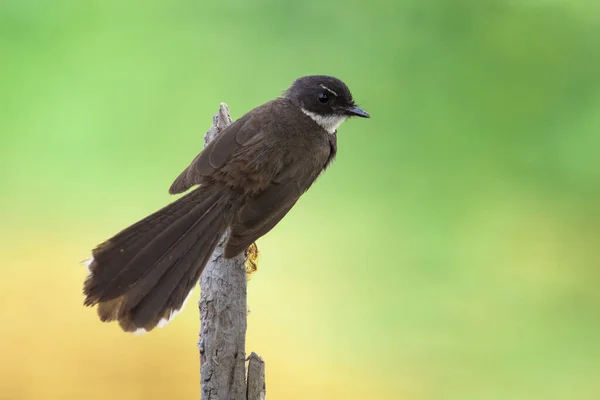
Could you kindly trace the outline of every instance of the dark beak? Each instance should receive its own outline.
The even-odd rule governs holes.
[[[352,106],[348,107],[344,107],[343,109],[345,113],[352,116],[356,116],[364,118],[370,118],[370,116],[366,111],[362,109],[357,106]]]

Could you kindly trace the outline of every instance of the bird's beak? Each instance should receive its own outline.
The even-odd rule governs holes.
[[[345,113],[351,116],[356,116],[364,118],[370,118],[370,116],[366,111],[362,109],[357,106],[352,106],[348,107],[344,107],[343,109]]]

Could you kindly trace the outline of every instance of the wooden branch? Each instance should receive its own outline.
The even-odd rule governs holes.
[[[247,400],[265,400],[266,395],[265,378],[265,364],[261,357],[259,357],[256,353],[252,352],[248,358],[249,362],[248,366],[247,381]]]
[[[199,305],[201,325],[198,344],[201,368],[201,400],[229,400],[264,399],[264,397],[247,397],[249,392],[246,386],[245,361],[245,337],[247,326],[247,277],[244,253],[228,260],[222,256],[228,233],[227,231],[221,239],[203,272],[200,281],[201,295]],[[205,136],[205,146],[209,142],[232,122],[227,104],[221,103],[219,111],[213,118],[213,125]],[[264,365],[262,361],[262,385],[264,394]],[[254,372],[251,383],[255,385]]]

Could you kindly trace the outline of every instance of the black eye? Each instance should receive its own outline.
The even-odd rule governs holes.
[[[320,92],[319,94],[318,92],[318,100],[322,103],[326,103],[330,100],[329,99],[328,95],[324,92]]]

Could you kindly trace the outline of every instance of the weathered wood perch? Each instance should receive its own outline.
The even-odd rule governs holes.
[[[254,352],[249,356],[248,375],[245,369],[245,338],[247,326],[247,273],[244,253],[228,260],[223,257],[224,246],[228,233],[223,234],[200,279],[201,295],[199,305],[201,325],[198,346],[200,355],[201,400],[265,400],[265,386],[264,363]],[[221,103],[219,111],[213,118],[213,125],[205,136],[205,146],[210,141],[232,122],[228,107],[225,103]]]

